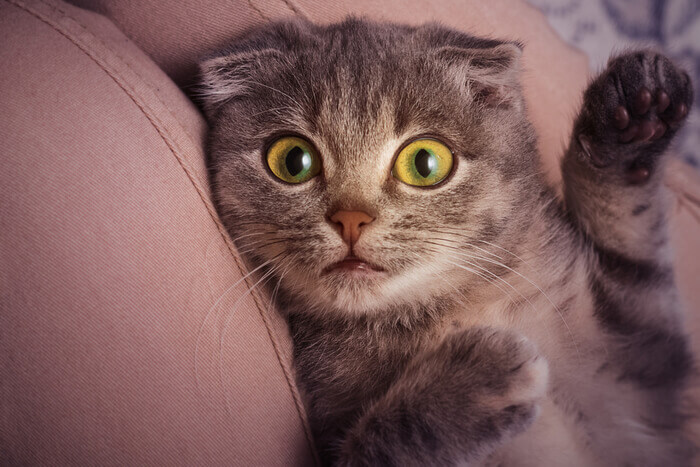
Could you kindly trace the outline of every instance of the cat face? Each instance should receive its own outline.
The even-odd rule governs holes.
[[[310,310],[360,314],[405,307],[465,288],[467,281],[484,279],[485,273],[470,266],[464,251],[476,251],[511,229],[524,205],[535,168],[533,132],[524,117],[522,100],[517,83],[518,46],[478,39],[434,26],[412,28],[349,20],[336,26],[320,27],[307,23],[281,23],[256,33],[225,54],[202,63],[204,104],[211,126],[209,154],[213,192],[219,212],[240,251],[287,295],[305,301]]]

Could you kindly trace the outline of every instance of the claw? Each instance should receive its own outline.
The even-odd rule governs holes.
[[[639,132],[636,139],[639,141],[647,141],[651,139],[655,133],[656,129],[655,123],[649,120],[642,122]]]
[[[584,152],[589,159],[595,166],[599,167],[603,167],[607,165],[603,159],[594,151],[590,139],[586,136],[582,134],[578,136],[578,140]]]
[[[662,121],[656,121],[654,134],[652,135],[651,140],[657,140],[659,139],[665,134],[667,127]]]

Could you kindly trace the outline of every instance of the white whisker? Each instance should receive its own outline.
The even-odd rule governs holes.
[[[483,260],[505,268],[523,279],[537,289],[542,295],[552,306],[559,316],[565,326],[574,346],[578,356],[580,357],[580,352],[576,341],[569,325],[560,309],[558,307],[543,290],[541,287],[527,277],[510,267],[502,263],[486,258],[480,256],[479,258]]]
[[[270,312],[274,305],[274,300],[283,278],[289,269],[284,266],[284,261],[289,259],[289,257],[283,257],[278,265],[271,269],[265,274],[231,306],[231,310],[222,330],[219,345],[219,378],[223,385],[223,349],[225,348],[226,334],[230,321],[233,317],[239,302],[249,294],[257,287],[262,287],[270,278],[274,277],[274,273],[282,269],[284,270],[278,279],[277,284],[270,297],[268,304],[267,311]],[[228,413],[231,414],[231,406],[228,396],[224,393],[225,400]]]
[[[558,307],[544,291],[541,287],[524,275],[503,263],[485,257],[481,255],[459,251],[454,247],[447,245],[442,246],[454,250],[456,254],[473,259],[481,260],[503,267],[526,281],[531,285],[550,303],[564,325],[569,336],[573,344],[578,357],[580,358],[580,351],[578,344],[568,323],[562,312]],[[534,308],[534,305],[521,293],[510,284],[503,279],[488,271],[488,272],[501,280],[514,290]],[[497,245],[484,241],[483,242],[507,252],[526,264],[524,260],[513,253]],[[472,267],[480,267],[476,264],[469,262]],[[486,269],[482,267],[480,269]]]
[[[257,271],[269,264],[273,260],[269,260],[251,271],[229,286],[219,297],[206,314],[204,319],[197,334],[197,340],[195,346],[195,374],[198,386],[201,391],[201,382],[199,379],[199,365],[198,365],[200,353],[200,347],[204,329],[207,323],[218,306],[225,297],[240,284]]]

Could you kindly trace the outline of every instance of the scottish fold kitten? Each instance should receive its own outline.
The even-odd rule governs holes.
[[[519,81],[520,44],[478,38],[436,25],[410,27],[352,19],[324,28],[307,22],[276,23],[255,32],[201,65],[204,105],[211,128],[209,155],[213,193],[221,217],[234,241],[286,315],[293,339],[296,374],[322,461],[329,465],[592,465],[627,466],[689,465],[694,448],[682,431],[681,395],[693,365],[673,277],[666,219],[669,205],[662,181],[668,145],[690,109],[693,94],[688,76],[658,52],[640,51],[617,56],[588,87],[563,161],[564,199],[559,201],[540,173],[535,133],[527,118]]]

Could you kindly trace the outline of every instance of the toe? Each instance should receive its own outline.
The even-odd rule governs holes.
[[[634,109],[637,115],[643,115],[647,113],[651,107],[652,97],[651,93],[646,87],[642,87],[637,94],[634,104]]]
[[[653,136],[652,135],[651,140],[657,140],[659,139],[665,134],[667,127],[662,121],[656,121],[655,124],[655,128]]]
[[[635,185],[641,184],[649,179],[650,173],[648,168],[639,167],[631,170],[627,175],[629,183]]]
[[[686,104],[684,103],[680,103],[676,108],[674,113],[673,120],[676,122],[680,121],[686,117],[688,113],[688,108]]]
[[[618,106],[615,111],[614,116],[614,124],[617,129],[622,130],[628,127],[630,120],[629,112],[627,110],[624,106]]]
[[[668,94],[663,90],[659,89],[656,95],[656,99],[657,113],[662,113],[669,107],[670,103],[670,99]]]
[[[656,131],[656,126],[654,122],[650,121],[645,121],[641,123],[639,132],[636,137],[637,140],[642,141],[646,141],[650,140]]]
[[[625,131],[620,135],[619,140],[619,141],[623,143],[627,143],[635,139],[639,131],[640,127],[637,125],[632,124],[626,131]]]

